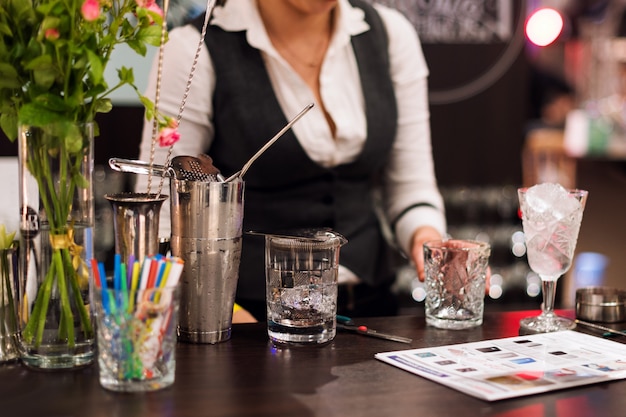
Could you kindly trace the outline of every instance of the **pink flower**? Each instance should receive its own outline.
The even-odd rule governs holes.
[[[143,8],[150,12],[157,14],[163,18],[164,14],[163,11],[158,5],[155,0],[135,0],[138,8]],[[151,24],[153,24],[154,20],[151,15],[148,15],[148,18]]]
[[[100,14],[100,4],[98,0],[85,0],[82,5],[81,12],[85,20],[90,22],[95,20],[99,18]]]
[[[47,40],[52,41],[59,39],[60,35],[59,31],[55,28],[50,28],[45,31],[44,35]]]
[[[164,16],[164,14],[161,8],[155,3],[153,3],[147,7],[147,10],[155,13],[162,17]],[[151,23],[155,23],[154,22],[151,18]]]
[[[137,6],[140,7],[145,8],[149,8],[155,4],[155,0],[136,0]]]
[[[159,146],[164,147],[171,146],[180,140],[180,135],[176,128],[168,127],[164,127],[166,128],[161,129],[159,133]]]

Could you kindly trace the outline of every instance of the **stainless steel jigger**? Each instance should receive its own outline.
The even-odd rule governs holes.
[[[232,315],[239,271],[242,241],[244,181],[238,180],[229,182],[184,180],[170,178],[171,199],[171,222],[172,232],[170,241],[172,254],[184,259],[185,265],[181,278],[181,293],[178,336],[179,340],[196,343],[218,343],[231,339]]]
[[[169,196],[162,195],[139,193],[119,193],[105,196],[112,206],[114,213],[115,245],[115,252],[121,255],[123,262],[130,266],[131,256],[142,265],[145,256],[151,256],[158,253],[158,236],[160,212],[163,203]]]

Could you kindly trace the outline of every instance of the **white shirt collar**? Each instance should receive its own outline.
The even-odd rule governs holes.
[[[269,39],[262,22],[257,6],[256,0],[229,0],[224,7],[215,8],[212,23],[227,31],[245,31],[249,45],[274,55],[275,51]],[[369,30],[369,26],[364,19],[364,13],[361,9],[354,7],[346,0],[339,0],[337,8],[338,14],[331,47],[340,47],[350,42],[350,37]]]

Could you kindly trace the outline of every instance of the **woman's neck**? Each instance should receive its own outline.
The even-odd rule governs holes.
[[[322,64],[332,36],[335,2],[319,0],[257,0],[258,8],[269,38],[277,51],[309,87],[326,118],[333,135],[335,134],[335,123],[327,112],[321,96],[319,77],[321,72]]]
[[[318,39],[323,36],[328,38],[332,31],[334,6],[318,7],[310,6],[317,0],[305,0],[311,3],[299,5],[297,1],[293,2],[286,0],[257,0],[258,8],[262,19],[268,33],[282,39]]]

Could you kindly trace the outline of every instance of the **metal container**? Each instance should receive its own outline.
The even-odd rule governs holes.
[[[171,199],[171,217],[172,233],[170,243],[172,255],[183,258],[185,265],[181,278],[181,298],[178,328],[178,340],[196,343],[217,343],[231,339],[232,315],[238,279],[242,244],[243,206],[244,182],[239,180],[229,182],[180,180],[173,177],[170,181]]]
[[[105,196],[112,206],[114,213],[115,252],[120,254],[122,261],[128,265],[132,264],[131,259],[137,261],[141,265],[146,256],[153,256],[159,252],[159,240],[158,236],[160,212],[163,203],[168,197],[167,195],[138,193],[119,193]]]
[[[626,290],[608,287],[584,287],[576,290],[576,316],[578,319],[596,322],[601,322],[610,323],[626,321]]]

